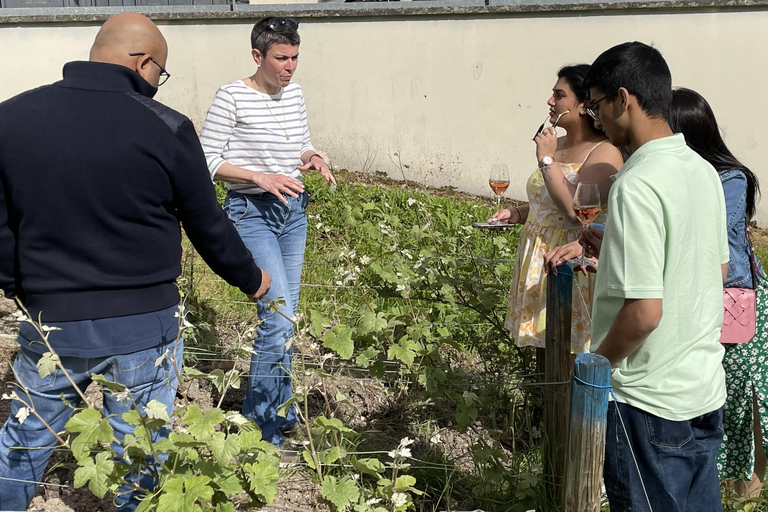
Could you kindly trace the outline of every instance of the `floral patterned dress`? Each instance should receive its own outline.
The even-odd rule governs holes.
[[[546,305],[546,277],[543,264],[543,255],[551,249],[578,239],[582,224],[572,222],[556,206],[549,194],[540,171],[536,169],[527,182],[526,189],[529,202],[529,213],[520,236],[504,326],[512,332],[519,347],[534,346],[543,348],[545,344]],[[574,277],[571,340],[571,353],[589,352],[591,328],[591,300],[594,288],[594,273],[586,277],[580,273]],[[582,163],[557,163],[570,183],[576,183]],[[603,223],[606,213],[605,203],[595,223]]]

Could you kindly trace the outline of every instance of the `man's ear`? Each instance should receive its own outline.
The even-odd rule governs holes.
[[[148,75],[149,67],[151,63],[151,56],[148,54],[144,54],[139,56],[136,62],[135,67],[135,71],[148,81]]]
[[[618,90],[618,97],[621,103],[622,109],[626,111],[630,102],[631,95],[627,89],[621,86]]]
[[[261,66],[263,57],[260,51],[259,50],[254,48],[253,50],[252,48],[252,56],[255,62],[258,66]]]

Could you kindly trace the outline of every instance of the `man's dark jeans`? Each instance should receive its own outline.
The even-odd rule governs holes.
[[[649,512],[648,499],[654,512],[723,512],[719,481],[715,460],[723,437],[722,420],[722,408],[687,421],[674,421],[666,420],[624,403],[610,402],[608,410],[604,479],[611,512]],[[642,479],[642,484],[628,444],[628,439],[634,452]],[[623,420],[624,428],[617,413],[617,404]]]

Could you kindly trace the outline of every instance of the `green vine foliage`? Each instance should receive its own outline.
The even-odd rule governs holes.
[[[141,407],[135,402],[129,389],[119,383],[106,380],[103,375],[93,374],[91,378],[119,401],[129,404],[129,411],[123,414],[123,419],[135,429],[122,440],[117,439],[107,417],[93,406],[79,390],[84,407],[75,411],[66,424],[64,433],[55,433],[61,445],[69,449],[77,464],[73,483],[75,488],[86,486],[98,498],[136,490],[145,496],[137,508],[137,512],[232,512],[236,510],[233,501],[235,497],[249,507],[259,507],[272,502],[276,497],[280,456],[275,446],[261,439],[261,432],[254,423],[237,412],[225,411],[217,407],[204,410],[184,397],[184,404],[169,414],[166,406],[155,400]],[[241,374],[235,369],[225,372],[217,370],[207,375],[188,367],[184,373],[174,365],[182,394],[185,388],[184,377],[206,378],[223,394],[234,385],[239,385]],[[19,320],[30,322],[37,328],[40,340],[48,349],[37,365],[39,374],[44,377],[58,369],[68,379],[66,370],[48,342],[49,328],[21,315]],[[23,422],[29,415],[37,415],[33,402],[28,403],[15,392],[3,398],[20,400],[24,405],[16,416]],[[143,488],[127,475],[151,475],[157,479],[157,486],[152,489]],[[160,430],[171,430],[167,438],[159,439]],[[173,361],[170,348],[156,364],[169,356]],[[26,392],[20,396],[29,396],[22,384],[17,385]],[[184,323],[183,307],[179,316]]]
[[[317,344],[336,358],[336,365],[367,369],[371,378],[383,379],[411,401],[430,404],[427,408],[436,411],[454,411],[442,424],[479,433],[469,449],[476,469],[461,485],[472,486],[473,505],[502,510],[527,510],[541,500],[540,456],[537,451],[538,441],[532,434],[540,430],[540,395],[535,391],[516,387],[522,376],[535,373],[531,352],[517,349],[503,323],[519,230],[488,232],[472,228],[472,222],[486,219],[492,211],[478,202],[436,196],[420,190],[343,185],[330,187],[310,177],[307,187],[313,196],[309,214],[310,230],[305,281],[325,285],[321,290],[304,289],[303,314],[298,321],[300,345]],[[323,495],[334,510],[357,510],[402,510],[437,503],[455,483],[420,470],[400,478],[383,476],[403,461],[345,458],[356,436],[348,434],[312,437],[326,453],[333,448],[342,468],[322,473]],[[309,400],[311,385],[295,398],[297,402]]]

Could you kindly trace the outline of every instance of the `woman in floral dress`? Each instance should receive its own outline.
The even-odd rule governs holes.
[[[739,495],[753,497],[760,495],[766,470],[766,448],[768,441],[768,318],[757,318],[757,335],[748,342],[741,344],[724,344],[725,352],[723,363],[726,375],[727,399],[724,408],[723,426],[725,435],[717,461],[721,478],[733,480],[735,489]],[[670,125],[673,131],[683,134],[689,147],[698,153],[716,169],[721,180],[725,197],[730,255],[725,287],[753,288],[753,277],[750,266],[751,252],[745,236],[745,229],[754,214],[759,191],[759,184],[756,176],[733,155],[723,141],[712,109],[703,97],[694,91],[683,88],[674,90]],[[758,301],[766,300],[758,287]]]
[[[589,103],[588,92],[583,86],[583,79],[589,68],[588,64],[562,67],[548,103],[551,123],[555,123],[566,131],[566,135],[558,138],[555,127],[543,129],[535,138],[537,167],[527,182],[528,205],[501,210],[488,220],[524,224],[520,237],[506,317],[505,326],[512,332],[518,346],[545,347],[546,277],[543,257],[550,249],[578,239],[581,226],[571,205],[578,182],[598,184],[601,200],[606,201],[613,176],[624,163],[619,150],[610,144],[601,130],[595,128],[585,109]],[[590,313],[593,284],[592,276],[577,276],[573,288],[573,299],[571,353],[588,352],[591,327]],[[603,222],[605,208],[594,222]]]

